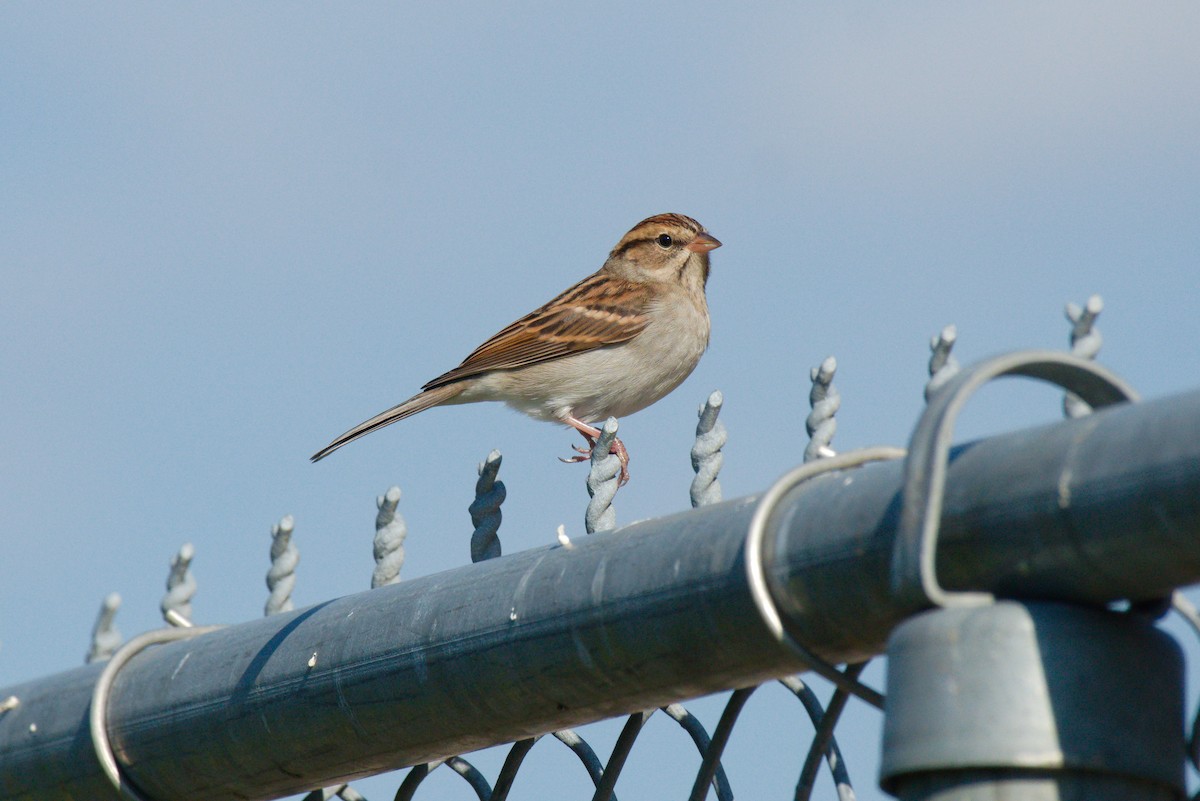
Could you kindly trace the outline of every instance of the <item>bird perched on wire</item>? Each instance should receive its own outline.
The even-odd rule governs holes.
[[[314,462],[361,436],[435,406],[498,400],[536,419],[562,423],[582,433],[589,447],[575,449],[579,455],[563,461],[586,460],[601,431],[588,423],[632,414],[650,405],[672,391],[692,372],[709,343],[710,325],[705,289],[710,270],[709,252],[722,244],[689,216],[662,213],[639,222],[613,248],[603,266],[544,305],[507,326],[474,350],[460,365],[426,383],[418,394],[350,429],[311,457]],[[621,459],[621,485],[628,480],[628,450],[616,439],[610,451]]]

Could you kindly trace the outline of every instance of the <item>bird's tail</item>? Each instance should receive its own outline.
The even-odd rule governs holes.
[[[338,437],[311,457],[312,462],[318,461],[348,443],[376,430],[437,405],[448,402],[465,388],[463,382],[456,382],[422,392],[396,406],[361,423]]]

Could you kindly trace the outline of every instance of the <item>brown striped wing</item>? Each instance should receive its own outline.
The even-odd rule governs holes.
[[[422,389],[429,390],[492,370],[510,369],[560,358],[573,354],[628,341],[643,331],[648,323],[647,312],[652,290],[646,285],[631,282],[598,272],[576,284],[543,306],[509,325],[482,344],[457,367],[427,383]]]

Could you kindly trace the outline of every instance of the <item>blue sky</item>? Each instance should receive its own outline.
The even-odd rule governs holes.
[[[559,522],[581,537],[585,467],[559,464],[574,436],[491,404],[433,410],[355,443],[315,466],[306,457],[351,425],[403,399],[499,328],[600,266],[609,248],[641,217],[670,210],[694,216],[722,240],[709,286],[713,344],[693,376],[669,398],[621,423],[634,479],[616,498],[619,522],[664,514],[686,507],[694,410],[714,388],[726,395],[726,498],[759,491],[801,459],[809,368],[834,353],[843,405],[835,448],[905,442],[921,408],[928,337],[955,322],[963,362],[1013,348],[1066,346],[1063,304],[1102,294],[1103,361],[1152,398],[1194,388],[1200,359],[1200,147],[1200,7],[1189,3],[950,4],[664,3],[561,8],[547,4],[24,4],[0,5],[0,247],[4,289],[0,296],[0,542],[0,684],[78,665],[100,600],[115,589],[126,598],[117,621],[127,637],[154,626],[168,559],[184,541],[196,544],[197,620],[235,623],[261,613],[271,523],[292,513],[301,555],[298,606],[368,587],[376,496],[396,483],[410,531],[405,576],[435,572],[467,561],[475,464],[499,447],[508,494],[501,537],[508,553],[551,542]],[[989,388],[962,423],[967,438],[1053,419],[1058,398],[1047,388]],[[734,789],[759,797],[787,797],[797,770],[763,769],[749,723],[730,744],[745,758]],[[861,798],[875,798],[873,716],[852,706],[847,756]],[[621,797],[654,797],[654,770],[635,763]],[[767,717],[765,740],[785,724],[794,743],[807,739],[798,708],[782,725]],[[373,798],[395,790],[393,776],[360,787]]]

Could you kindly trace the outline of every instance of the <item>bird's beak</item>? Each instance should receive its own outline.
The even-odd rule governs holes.
[[[692,242],[685,246],[686,250],[696,253],[705,253],[721,246],[721,242],[706,232],[700,232]]]

